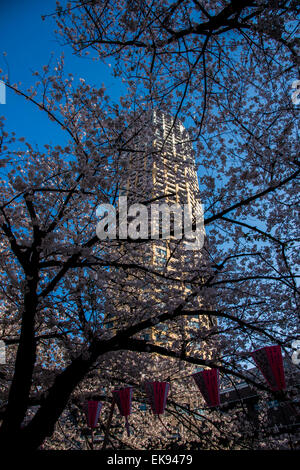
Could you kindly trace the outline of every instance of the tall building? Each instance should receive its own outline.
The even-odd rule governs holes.
[[[165,238],[163,219],[158,217],[153,224],[152,204],[167,204],[170,208],[173,204],[188,205],[193,230],[197,215],[201,213],[200,193],[192,144],[188,133],[181,122],[159,111],[154,111],[147,116],[143,123],[139,121],[127,144],[129,150],[123,154],[121,166],[120,196],[127,196],[128,205],[142,203],[148,207],[148,240],[123,243],[118,256],[132,264],[136,263],[148,269],[148,273],[137,269],[127,270],[127,292],[122,301],[115,299],[124,313],[122,321],[112,311],[106,318],[108,327],[118,328],[119,325],[146,317],[148,313],[153,314],[177,307],[184,301],[191,307],[201,307],[201,296],[196,294],[196,286],[191,286],[191,279],[195,278],[199,281],[199,274],[205,260],[202,250],[186,250],[187,241],[184,233],[178,237],[174,231],[175,214],[170,215],[170,237]],[[191,333],[196,329],[210,327],[209,317],[178,317],[177,321],[160,324],[143,334],[144,338],[158,343],[175,342],[179,339],[184,343],[190,343]],[[129,299],[131,292],[142,311],[138,313],[124,298]]]
[[[122,194],[126,194],[130,202],[141,202],[140,199],[145,200],[145,191],[154,198],[161,199],[168,203],[190,204],[194,212],[199,209],[200,201],[199,188],[192,145],[188,133],[180,121],[174,122],[173,118],[155,110],[146,123],[143,135],[136,135],[134,143],[133,151],[129,156],[129,161],[121,183]]]
[[[132,151],[125,158],[122,169],[122,174],[120,186],[120,194],[127,196],[129,204],[142,202],[149,205],[149,221],[151,217],[156,239],[164,239],[163,243],[152,241],[149,246],[153,264],[164,266],[168,258],[167,270],[172,270],[172,261],[180,258],[182,272],[184,266],[189,272],[192,263],[203,257],[203,253],[199,250],[195,250],[192,254],[186,248],[187,238],[179,236],[178,242],[172,229],[172,224],[174,217],[171,212],[171,236],[165,239],[161,220],[154,222],[151,212],[151,204],[166,204],[171,208],[173,204],[184,205],[188,207],[193,225],[191,229],[195,229],[196,216],[201,219],[202,206],[200,200],[200,195],[192,144],[188,133],[181,122],[159,111],[154,111],[135,136],[132,143]],[[149,222],[149,237],[154,238]],[[201,232],[204,236],[204,227]]]

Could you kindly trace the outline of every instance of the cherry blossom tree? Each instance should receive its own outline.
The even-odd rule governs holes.
[[[1,441],[7,446],[36,449],[46,440],[46,448],[75,448],[80,445],[76,428],[83,425],[82,400],[94,395],[109,401],[111,386],[131,383],[138,388],[146,378],[175,379],[165,424],[153,425],[153,417],[138,413],[139,403],[145,400],[137,389],[132,428],[145,431],[143,440],[137,432],[129,439],[118,429],[109,435],[113,447],[151,448],[171,445],[166,430],[174,418],[180,425],[186,448],[194,441],[204,448],[214,449],[257,446],[257,439],[270,447],[286,446],[287,437],[260,437],[240,412],[223,413],[216,411],[199,416],[199,411],[204,405],[198,397],[192,407],[188,400],[197,388],[187,385],[187,378],[195,367],[219,367],[221,374],[247,382],[264,396],[268,388],[264,382],[244,371],[251,362],[249,352],[265,345],[280,344],[287,358],[291,353],[291,342],[297,337],[298,293],[296,246],[298,241],[296,181],[299,175],[297,109],[291,98],[291,84],[299,75],[298,44],[296,36],[298,5],[295,1],[194,1],[76,1],[57,6],[56,15],[61,41],[73,47],[74,53],[110,61],[115,75],[127,85],[127,91],[117,104],[104,90],[64,75],[62,59],[36,73],[38,81],[28,90],[23,90],[3,79],[9,87],[46,113],[66,133],[66,145],[38,147],[6,132],[1,120],[1,311],[0,336],[7,344],[7,364],[1,369]],[[116,202],[122,175],[122,162],[139,151],[135,143],[137,134],[148,137],[148,111],[157,108],[186,124],[195,153],[207,234],[202,260],[184,277],[180,265],[172,275],[141,262],[134,254],[146,241],[100,241],[95,232],[97,206],[102,203]],[[197,315],[212,320],[202,329],[190,328],[188,337],[177,335],[175,342],[161,345],[141,336],[151,328],[166,324],[171,328],[179,327],[181,319]],[[154,292],[161,285],[166,286],[164,298],[140,298],[145,286]],[[108,315],[119,318],[116,329],[106,328]],[[296,389],[293,384],[279,399],[290,401]],[[176,286],[187,281],[192,289],[185,296]],[[200,352],[212,351],[210,358]]]

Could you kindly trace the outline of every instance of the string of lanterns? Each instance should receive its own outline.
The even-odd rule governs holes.
[[[277,346],[266,346],[251,353],[251,355],[272,391],[277,391],[284,390],[286,387],[281,347]],[[208,369],[192,374],[194,380],[208,407],[213,408],[220,406],[220,391],[219,368]],[[168,382],[153,381],[145,382],[145,390],[149,404],[154,415],[158,416],[164,413],[170,386]],[[111,412],[111,418],[113,413],[114,406],[116,403],[120,413],[125,419],[125,426],[128,436],[130,436],[128,417],[131,413],[132,397],[132,387],[126,387],[118,389],[112,391],[113,396]],[[102,408],[102,404],[100,401],[90,400],[87,403],[87,423],[92,431],[96,428]]]

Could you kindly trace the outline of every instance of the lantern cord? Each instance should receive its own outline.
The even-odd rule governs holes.
[[[94,450],[94,428],[91,428],[91,450]]]
[[[129,425],[128,418],[129,417],[125,416],[125,425],[127,432],[128,437],[130,437],[130,430]]]
[[[110,412],[107,423],[106,428],[104,439],[103,443],[102,450],[105,450],[108,440],[110,428],[113,416],[113,414],[115,406],[115,400],[113,396],[112,400]]]

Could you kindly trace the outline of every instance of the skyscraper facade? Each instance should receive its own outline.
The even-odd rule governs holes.
[[[190,228],[195,229],[196,216],[201,219],[202,206],[200,200],[200,195],[192,144],[188,133],[180,121],[158,111],[153,111],[143,129],[142,135],[137,134],[134,139],[133,150],[129,155],[122,171],[121,186],[120,194],[127,196],[129,204],[140,202],[149,204],[149,215],[154,229],[155,237],[149,225],[149,237],[153,238],[164,239],[163,243],[153,242],[149,245],[153,264],[163,266],[168,258],[167,269],[172,271],[172,262],[180,258],[182,271],[185,266],[190,270],[191,264],[202,256],[201,252],[197,249],[193,256],[186,249],[186,236],[174,236],[172,225],[174,214],[171,213],[171,237],[165,237],[162,231],[162,219],[159,223],[161,227],[155,227],[155,222],[150,211],[150,203],[167,204],[171,209],[174,204],[187,207],[193,224]]]
[[[128,270],[123,275],[127,277],[128,282],[125,296],[115,300],[125,314],[126,323],[147,317],[147,313],[154,314],[177,308],[182,302],[189,307],[198,308],[202,305],[201,294],[196,293],[199,283],[199,275],[204,258],[203,250],[187,250],[184,232],[181,237],[176,237],[172,228],[172,213],[170,219],[170,235],[165,239],[162,227],[162,220],[158,219],[154,229],[155,237],[151,236],[151,204],[188,205],[193,225],[197,216],[202,210],[199,187],[192,143],[188,133],[181,122],[157,110],[148,114],[143,124],[139,122],[128,143],[129,151],[123,156],[120,183],[120,195],[127,197],[128,206],[141,203],[149,207],[149,240],[124,242],[118,256],[130,264],[137,264],[146,270],[136,269]],[[180,316],[176,321],[159,324],[142,335],[146,339],[162,343],[179,341],[189,343],[192,331],[209,326],[209,318],[196,316],[190,317]],[[107,321],[110,327],[120,325],[120,319],[112,313]],[[139,315],[131,302],[127,302],[132,294],[135,299],[135,305],[139,305],[140,310]],[[196,279],[198,284],[192,285],[190,281]]]

